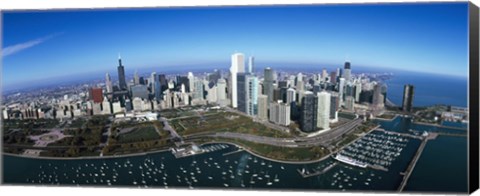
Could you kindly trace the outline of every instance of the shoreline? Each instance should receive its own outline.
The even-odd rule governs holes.
[[[417,122],[413,121],[412,123],[414,124],[421,125],[432,126],[442,128],[458,130],[462,131],[468,131],[468,126],[467,128],[459,127],[448,126],[436,124],[427,123],[423,122]],[[402,115],[396,114],[394,118],[390,119],[380,118],[376,118],[378,117],[372,118],[375,120],[386,121],[390,122],[394,120]],[[467,125],[469,124],[467,123],[466,123]]]
[[[143,156],[151,154],[165,152],[170,150],[168,149],[161,149],[163,150],[158,150],[145,152],[128,154],[117,155],[97,156],[92,156],[72,157],[56,157],[36,156],[26,156],[18,154],[14,154],[10,153],[2,152],[2,155],[6,155],[11,156],[25,158],[37,159],[54,160],[77,160],[96,159],[105,159],[122,158],[138,156]]]
[[[57,157],[35,156],[25,156],[25,155],[2,152],[3,155],[15,156],[16,157],[36,159],[55,160],[77,160],[100,159],[105,159],[122,158],[129,157],[142,156],[169,151],[171,147],[167,149],[143,152],[128,154],[117,155],[95,156],[69,157]],[[339,149],[343,149],[346,146],[357,140],[362,137],[359,137],[338,149],[332,152],[332,151],[326,155],[318,159],[312,160],[299,161],[289,160],[281,160],[270,158],[253,151],[253,150],[249,149],[244,145],[229,141],[212,141],[199,144],[201,146],[208,144],[227,144],[232,145],[244,150],[253,155],[263,159],[275,162],[289,164],[304,164],[317,163],[325,160],[329,158],[332,154],[337,153]],[[380,124],[365,133],[365,135],[380,127]]]
[[[291,164],[306,164],[315,163],[323,161],[331,155],[329,154],[321,158],[316,160],[304,161],[296,161],[280,160],[274,159],[267,157],[264,156],[245,148],[242,145],[231,142],[224,141],[220,141],[218,142],[207,142],[200,145],[209,144],[213,144],[211,143],[218,144],[227,144],[235,146],[259,158],[260,158],[274,162],[280,163]]]
[[[468,127],[467,128],[459,127],[446,126],[444,125],[434,124],[422,122],[415,122],[414,120],[413,124],[422,125],[432,126],[440,128],[452,129],[462,131],[468,131]],[[468,122],[467,125],[468,126]]]

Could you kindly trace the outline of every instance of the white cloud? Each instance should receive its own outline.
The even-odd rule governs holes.
[[[64,34],[62,33],[58,33],[54,34],[40,38],[33,40],[28,41],[23,43],[16,44],[11,46],[8,46],[2,49],[2,56],[5,57],[19,52],[29,48],[33,47],[46,41],[50,39],[59,35]]]

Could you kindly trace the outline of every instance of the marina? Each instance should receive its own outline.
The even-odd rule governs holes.
[[[406,176],[400,174],[406,172],[420,147],[422,141],[418,139],[424,137],[420,135],[412,137],[407,133],[399,134],[394,130],[385,130],[377,129],[351,143],[337,153],[344,156],[368,165],[367,167],[353,165],[340,161],[333,156],[327,158],[319,162],[294,164],[271,161],[251,154],[234,145],[215,143],[198,146],[203,153],[178,158],[170,152],[163,152],[126,157],[97,159],[63,160],[36,159],[4,155],[5,165],[16,165],[15,169],[8,169],[5,181],[8,184],[28,183],[54,186],[63,185],[82,186],[123,186],[144,188],[148,187],[167,188],[184,188],[193,189],[203,187],[244,188],[307,189],[344,190],[397,190]],[[412,187],[416,187],[423,182],[411,178],[404,182],[404,191],[408,191]],[[410,169],[413,177],[416,171],[423,170],[422,159],[425,153],[421,153],[415,167]],[[425,145],[426,150],[431,142]],[[448,139],[450,136],[441,136]]]
[[[369,167],[370,168],[384,171],[388,171],[388,169],[397,158],[399,157],[409,141],[409,137],[418,138],[415,136],[405,136],[409,134],[386,131],[381,129],[377,129],[351,144],[340,151],[334,158],[343,163],[363,168]]]

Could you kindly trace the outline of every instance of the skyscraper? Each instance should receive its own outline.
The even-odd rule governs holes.
[[[337,76],[336,72],[333,72],[333,70],[330,74],[330,83],[335,84],[337,83]]]
[[[328,78],[328,73],[326,69],[324,68],[323,67],[322,72],[321,78],[318,79],[322,80],[320,81],[327,82]]]
[[[217,87],[213,81],[209,81],[207,85],[204,85],[207,91],[207,101],[210,103],[217,103]],[[182,87],[184,88],[184,86],[182,83]]]
[[[287,95],[286,102],[287,104],[291,104],[291,103],[296,101],[296,93],[295,89],[291,88],[290,87],[287,91]]]
[[[134,76],[134,85],[138,85],[140,82],[138,74],[138,72],[136,69]]]
[[[273,85],[274,81],[274,75],[273,70],[269,67],[268,67],[264,69],[264,83],[263,81],[264,87],[263,85],[264,90],[264,94],[267,95],[268,99],[268,102],[272,102],[273,100],[273,93],[274,89]]]
[[[162,92],[168,89],[168,82],[166,78],[165,74],[161,74],[159,75],[159,79],[161,86],[161,90]]]
[[[339,95],[340,105],[343,105],[344,97],[345,80],[344,78],[340,78],[339,81],[338,89]]]
[[[315,131],[317,126],[317,107],[318,101],[315,95],[310,91],[306,91],[304,94],[302,99],[300,119],[300,127],[303,132],[307,132],[307,133]]]
[[[186,76],[177,76],[175,77],[176,81],[176,90],[180,90],[181,85],[183,84],[185,86],[185,90],[188,92],[190,92],[189,89],[190,89],[189,84],[190,86],[189,78]]]
[[[254,71],[254,57],[252,56],[250,56],[248,62],[248,73],[252,73],[253,75]]]
[[[245,68],[244,61],[244,55],[241,53],[236,53],[231,56],[230,78],[231,82],[230,81],[232,93],[231,91],[232,106],[233,108],[237,108],[238,107],[238,103],[237,98],[238,98],[237,91],[237,73],[244,73],[245,71],[244,66]]]
[[[373,94],[372,102],[373,106],[373,114],[375,115],[379,114],[379,113],[384,107],[384,100],[383,96],[381,92],[381,87],[382,85],[377,83],[374,87]]]
[[[148,100],[148,89],[146,85],[133,85],[135,86],[131,86],[132,98],[139,98],[143,99]]]
[[[95,103],[99,103],[103,102],[103,96],[102,89],[100,88],[92,87],[94,88],[90,88],[90,99]]]
[[[217,99],[219,100],[223,100],[227,99],[226,92],[226,83],[225,79],[221,78],[219,80],[218,78],[217,87]]]
[[[194,76],[192,72],[188,72],[187,79],[188,77],[189,83],[189,92],[193,92],[194,90]]]
[[[344,76],[343,76],[348,83],[351,79],[351,67],[350,62],[346,61],[344,67]]]
[[[282,101],[278,101],[270,104],[270,116],[269,120],[274,123],[277,124],[285,126],[288,126],[290,123],[290,104],[286,104],[281,102]]]
[[[409,84],[405,85],[404,88],[403,98],[402,105],[402,110],[406,112],[412,112],[413,110],[413,106],[414,90],[414,86]]]
[[[355,102],[358,102],[356,103],[360,102],[360,97],[362,89],[362,83],[360,82],[356,82],[355,85]]]
[[[317,93],[318,104],[317,109],[317,123],[316,127],[320,128],[324,130],[325,130],[329,129],[330,111],[330,102],[331,100],[330,93],[326,92],[327,91],[324,91]]]
[[[330,119],[332,122],[336,122],[338,119],[339,102],[339,98],[338,93],[334,92],[331,93],[330,110]]]
[[[202,100],[204,99],[204,88],[203,81],[199,79],[195,79],[194,86],[195,86],[194,90],[193,99],[197,99]]]
[[[111,93],[113,92],[113,88],[111,78],[109,74],[110,73],[106,73],[106,87],[107,93]]]
[[[305,87],[304,83],[302,79],[298,79],[302,77],[297,77],[297,82],[296,89],[298,97],[298,99],[301,105],[301,102],[302,104],[305,88]]]
[[[208,81],[213,82],[216,84],[219,78],[220,80],[221,76],[220,70],[214,69],[213,73],[209,74],[208,77]]]
[[[122,64],[120,54],[119,56],[119,60],[118,58],[119,64],[117,68],[118,72],[119,86],[120,90],[127,90],[127,83],[126,83],[124,67]]]
[[[237,89],[236,87],[237,93],[237,109],[242,112],[245,113],[247,113],[247,104],[246,85],[247,87],[246,80],[246,73],[237,73]]]
[[[258,88],[257,90],[258,85],[258,81],[257,77],[251,74],[247,74],[249,75],[246,75],[246,108],[246,113],[251,116],[253,116],[257,115],[258,111]]]
[[[354,103],[355,101],[353,96],[347,96],[345,99],[345,109],[349,111],[354,111]]]
[[[259,119],[263,120],[267,120],[268,118],[268,97],[266,95],[260,94],[258,96],[258,102],[257,100],[258,106],[258,115],[257,115]]]

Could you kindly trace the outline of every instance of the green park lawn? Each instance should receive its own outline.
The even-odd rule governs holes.
[[[153,125],[149,125],[147,126],[141,126],[136,128],[130,132],[121,134],[118,135],[117,141],[120,143],[128,143],[140,141],[154,140],[160,138],[159,134],[156,131]]]

